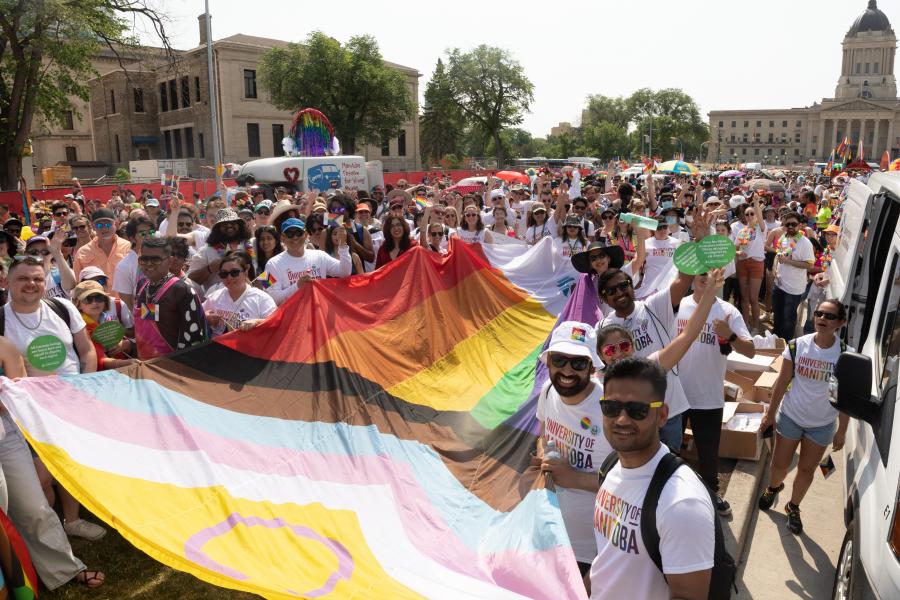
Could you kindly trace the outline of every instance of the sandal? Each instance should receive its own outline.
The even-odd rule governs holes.
[[[105,581],[105,576],[102,571],[92,570],[85,570],[80,572],[75,576],[75,580],[89,589],[94,589],[103,585]]]

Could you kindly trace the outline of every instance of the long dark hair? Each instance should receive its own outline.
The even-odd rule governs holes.
[[[226,243],[228,240],[223,239],[222,228],[218,226],[221,223],[216,223],[211,229],[206,241],[207,245],[211,247],[216,245]],[[250,233],[246,223],[242,218],[237,221],[233,221],[238,225],[239,232],[238,237],[239,241],[247,241],[250,237]]]
[[[254,233],[254,244],[256,255],[256,270],[261,273],[264,270],[268,260],[277,254],[283,251],[283,246],[281,240],[281,236],[277,228],[271,225],[265,225],[257,228]],[[274,238],[276,243],[273,251],[270,256],[266,256],[264,252],[261,248],[259,242],[260,236],[265,233],[271,234]]]
[[[402,224],[403,230],[403,234],[399,242],[400,252],[405,252],[411,245],[409,225],[406,220],[401,217],[393,215],[389,215],[384,219],[382,229],[385,234],[385,240],[383,244],[387,252],[394,251],[395,247],[393,236],[391,232],[393,221],[398,221]]]
[[[459,228],[465,231],[468,231],[468,226],[465,215],[466,210],[464,207],[460,222],[458,224]],[[484,225],[482,219],[480,211],[476,211],[477,213],[477,219],[475,227],[475,231],[480,231],[484,229]]]

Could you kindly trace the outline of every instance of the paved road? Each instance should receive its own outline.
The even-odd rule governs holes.
[[[784,490],[779,496],[777,504],[770,511],[762,513],[756,508],[750,527],[750,532],[738,576],[739,600],[775,600],[801,598],[811,600],[830,599],[836,562],[845,531],[842,515],[842,478],[844,465],[841,453],[833,453],[837,469],[827,480],[818,472],[801,507],[804,525],[804,534],[798,537],[787,531],[783,507],[789,498],[794,469],[789,473]]]

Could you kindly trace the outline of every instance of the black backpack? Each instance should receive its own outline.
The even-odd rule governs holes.
[[[646,551],[662,574],[662,562],[659,547],[660,539],[656,524],[656,513],[661,493],[666,483],[679,467],[687,464],[675,454],[667,453],[656,467],[643,502],[640,523],[641,535]],[[736,562],[726,549],[721,522],[716,513],[714,523],[715,534],[714,563],[711,574],[708,600],[725,600],[731,597],[732,589],[737,592],[735,581],[737,569]],[[599,471],[599,483],[601,487],[606,476],[618,461],[618,453],[612,452],[603,462]],[[707,487],[714,509],[716,507],[714,493]]]

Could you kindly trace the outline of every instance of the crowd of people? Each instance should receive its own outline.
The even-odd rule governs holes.
[[[791,341],[784,353],[785,365],[762,423],[775,429],[774,467],[758,506],[772,508],[798,445],[801,457],[790,501],[785,506],[789,531],[801,534],[800,504],[827,446],[841,447],[847,423],[826,401],[826,377],[844,348],[835,335],[847,321],[843,305],[824,296],[832,253],[838,241],[845,180],[788,173],[771,191],[746,189],[747,175],[621,175],[612,163],[604,172],[582,174],[578,169],[538,170],[520,184],[489,177],[484,186],[461,186],[444,176],[363,190],[296,191],[289,186],[258,186],[224,197],[185,199],[172,189],[162,203],[150,193],[117,192],[109,199],[87,199],[82,190],[33,209],[29,226],[22,217],[1,209],[0,361],[6,377],[88,373],[163,356],[235,330],[251,330],[312,280],[361,274],[386,267],[413,248],[446,255],[455,237],[461,243],[533,245],[545,239],[580,272],[592,275],[603,317],[598,323],[564,322],[556,328],[542,357],[550,372],[536,408],[542,431],[534,458],[557,491],[565,525],[591,597],[704,598],[717,581],[716,516],[731,513],[718,488],[718,460],[727,354],[733,351],[751,358],[770,326],[775,335]],[[89,569],[72,554],[68,536],[99,540],[106,529],[80,517],[78,502],[55,481],[2,408],[0,505],[22,532],[42,581],[50,590],[74,579],[91,588],[103,585],[104,573]],[[730,263],[695,276],[680,272],[673,259],[679,246],[714,235],[727,236],[737,251]],[[694,471],[665,457],[679,452],[688,423],[699,455]],[[652,495],[656,506],[655,553],[642,536],[641,508]],[[25,360],[48,335],[60,349],[57,360]],[[660,489],[649,493],[654,476],[663,465],[670,470]],[[805,324],[797,324],[802,302],[808,302]]]

